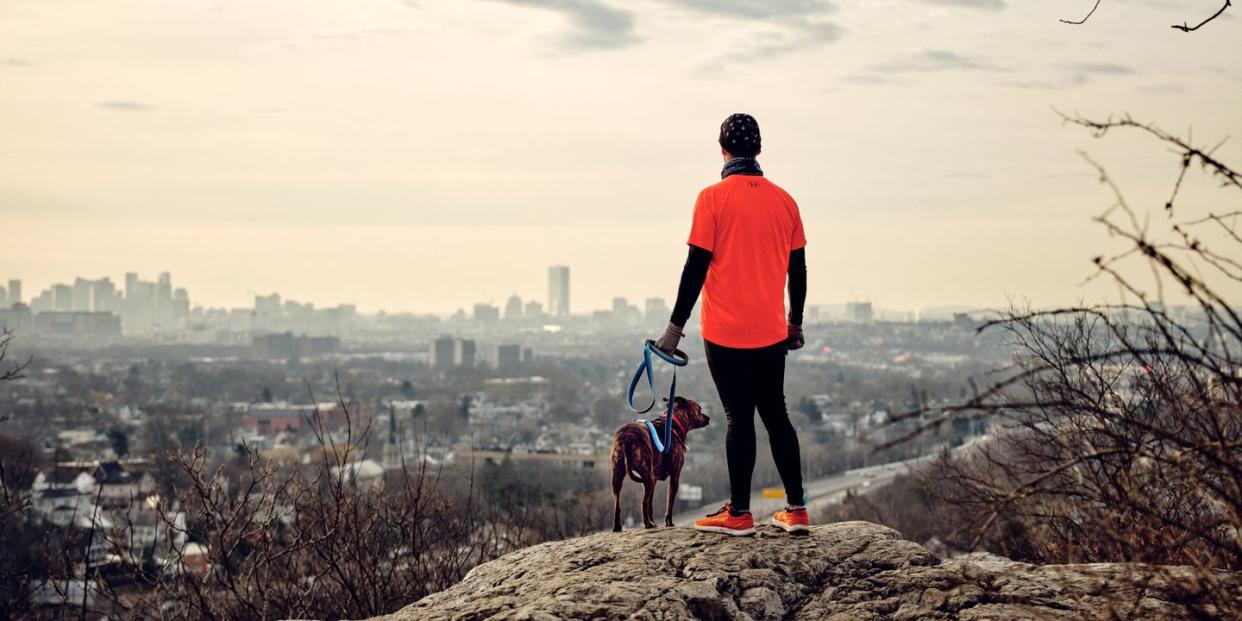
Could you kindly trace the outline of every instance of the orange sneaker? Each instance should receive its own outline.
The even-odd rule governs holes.
[[[733,515],[730,504],[726,503],[720,510],[702,519],[695,521],[694,526],[695,530],[720,533],[736,536],[752,535],[755,531],[754,518],[749,512],[741,515]]]
[[[809,518],[808,513],[805,507],[801,507],[789,510],[787,506],[787,510],[778,511],[772,517],[772,523],[787,532],[809,532]]]

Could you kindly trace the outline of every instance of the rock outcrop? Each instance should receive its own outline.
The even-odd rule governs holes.
[[[982,555],[944,560],[889,528],[859,521],[817,526],[806,536],[792,536],[765,526],[754,538],[733,538],[678,528],[604,533],[526,548],[476,568],[460,583],[384,618],[389,621],[434,621],[596,619],[688,619],[723,620],[817,619],[848,621],[885,620],[982,619],[1193,619],[1186,606],[1203,600],[1200,583],[1189,568],[1110,564],[1035,566]],[[1237,575],[1223,574],[1218,577],[1237,588]]]

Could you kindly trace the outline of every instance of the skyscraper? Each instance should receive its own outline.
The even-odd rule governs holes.
[[[508,299],[504,313],[504,319],[507,321],[514,321],[522,319],[523,309],[522,300],[515,294]]]
[[[451,336],[445,335],[433,341],[430,348],[430,358],[429,362],[432,367],[440,369],[448,368],[454,365],[455,349],[455,339]]]
[[[18,279],[10,279],[8,282],[8,302],[10,305],[17,304],[22,302],[22,282]]]
[[[570,275],[568,266],[550,266],[549,271],[549,291],[548,314],[553,317],[567,317],[570,313]]]
[[[663,321],[668,320],[670,311],[664,298],[654,297],[646,299],[645,304],[645,315],[648,320]]]
[[[73,287],[63,284],[57,284],[52,286],[52,309],[56,311],[62,311],[66,312],[74,310],[74,291]]]

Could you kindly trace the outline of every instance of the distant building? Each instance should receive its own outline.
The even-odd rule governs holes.
[[[112,312],[54,312],[36,313],[33,318],[34,331],[46,336],[69,337],[112,338],[121,336],[121,318]]]
[[[4,287],[0,286],[0,309],[5,309],[9,308],[8,296],[7,292]]]
[[[52,285],[51,294],[52,310],[57,311],[69,312],[74,310],[74,290],[71,286],[63,284]]]
[[[873,321],[874,313],[872,304],[869,302],[852,302],[846,304],[846,316],[850,321],[862,323],[869,323]]]
[[[566,317],[570,315],[570,272],[568,266],[551,266],[549,270],[548,313],[551,317]]]
[[[467,339],[457,339],[451,336],[445,335],[432,342],[430,346],[430,363],[433,368],[444,369],[456,366],[464,366],[471,367],[476,365],[477,349],[475,341]]]
[[[457,342],[455,361],[457,365],[467,367],[473,367],[476,363],[476,343],[472,340],[466,339],[462,339]]]
[[[474,305],[473,316],[476,322],[483,323],[494,323],[499,321],[500,317],[500,310],[498,307],[484,303],[479,303]]]
[[[120,302],[115,286],[110,279],[106,277],[96,280],[86,279],[79,277],[74,280],[72,299],[73,311],[99,311],[120,313],[121,309]]]
[[[630,304],[626,298],[622,297],[613,297],[611,311],[613,320],[622,321],[629,323],[635,323],[643,316],[638,308]]]
[[[498,370],[503,370],[507,371],[514,370],[521,368],[523,362],[522,357],[522,349],[520,345],[514,344],[505,344],[497,346],[496,357],[496,366]]]
[[[10,306],[22,303],[22,284],[20,279],[10,279],[8,282],[8,300],[7,305]]]
[[[430,366],[441,369],[452,367],[455,363],[455,338],[446,335],[439,338],[432,342],[430,349]]]
[[[277,292],[269,295],[255,295],[254,310],[256,316],[273,316],[281,314],[281,306],[282,304],[281,297]]]
[[[671,312],[664,299],[657,297],[649,298],[645,301],[644,312],[646,319],[651,320],[667,321]]]
[[[302,335],[296,336],[290,332],[255,336],[252,341],[255,355],[262,358],[296,358],[337,353],[340,349],[340,338],[333,336],[310,336]]]
[[[521,298],[514,294],[508,300],[505,307],[504,318],[507,321],[516,321],[522,319],[523,307]]]
[[[549,464],[563,467],[590,470],[611,468],[608,452],[595,452],[593,447],[566,447],[567,451],[561,452],[546,450],[510,450],[497,447],[475,447],[468,443],[460,443],[454,446],[453,455],[454,460],[463,463],[470,463],[500,465],[506,462],[519,463]]]
[[[267,436],[285,431],[300,432],[307,422],[310,408],[306,406],[291,405],[286,403],[260,403],[250,405],[243,417],[243,424],[247,430],[254,434]]]
[[[539,321],[544,319],[545,315],[543,307],[541,303],[535,300],[531,300],[526,303],[524,315],[527,320]]]
[[[20,303],[7,308],[0,309],[0,328],[7,329],[20,333],[33,329],[33,314],[30,308]]]

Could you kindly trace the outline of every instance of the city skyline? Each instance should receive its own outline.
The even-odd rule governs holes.
[[[258,311],[274,302],[277,309],[283,302],[319,309],[341,307],[353,307],[363,314],[394,314],[405,313],[446,317],[462,314],[473,317],[485,306],[489,314],[494,311],[496,320],[513,318],[515,307],[519,316],[537,313],[550,318],[561,316],[589,316],[600,311],[616,311],[629,302],[645,315],[657,310],[670,313],[674,295],[650,295],[638,297],[612,295],[599,305],[574,304],[569,280],[570,266],[556,265],[548,267],[549,282],[544,293],[523,294],[517,291],[438,310],[419,308],[364,308],[347,300],[331,303],[323,303],[287,294],[279,289],[260,293],[250,293],[247,301],[233,305],[217,305],[202,301],[193,295],[194,285],[167,287],[168,299],[185,303],[185,310],[227,310],[248,309]],[[8,309],[15,301],[5,284],[10,288],[14,282],[19,283],[20,291],[34,291],[33,295],[23,294],[21,302],[36,312],[56,311],[69,312],[119,312],[127,302],[126,287],[119,287],[109,274],[90,279],[80,275],[61,281],[53,281],[44,286],[32,286],[23,277],[0,279],[0,307]],[[852,315],[851,306],[861,303],[891,313],[916,313],[927,310],[941,312],[952,310],[992,310],[953,303],[915,308],[904,308],[884,305],[873,300],[859,298],[822,301],[808,299],[808,307],[839,307],[848,315]],[[565,270],[565,295],[570,300],[568,313],[560,314],[544,301],[556,296],[552,273],[560,268]],[[83,285],[109,287],[115,298],[111,303],[82,305],[80,297]],[[158,271],[157,281],[142,281],[140,272],[124,272],[124,283],[148,288],[171,280],[171,271]],[[68,303],[57,300],[57,291],[65,291],[70,294]]]
[[[310,6],[286,0],[258,3],[42,2],[15,0],[0,6],[0,195],[7,238],[0,264],[38,288],[81,272],[172,271],[210,306],[240,307],[255,293],[277,290],[321,305],[353,301],[362,309],[448,311],[518,292],[525,298],[541,296],[546,265],[573,264],[575,307],[606,308],[612,297],[674,296],[695,193],[719,178],[718,124],[729,112],[750,111],[764,129],[764,171],[799,201],[806,230],[810,301],[822,303],[867,298],[889,307],[1004,306],[1011,296],[1050,306],[1116,293],[1110,286],[1077,287],[1092,270],[1090,259],[1117,247],[1090,219],[1112,200],[1077,150],[1085,150],[1108,168],[1137,207],[1158,217],[1177,162],[1132,136],[1103,142],[1062,124],[1051,108],[1099,117],[1125,112],[1211,146],[1236,132],[1242,73],[1224,62],[1236,48],[1234,11],[1190,37],[1166,27],[1200,12],[1174,3],[1112,3],[1081,28],[1057,21],[1083,13],[1080,0],[1033,3],[912,0],[906,4],[852,0],[743,7],[733,2],[414,2],[330,0]],[[1188,206],[1210,205],[1216,189],[1192,179],[1182,196]],[[1218,157],[1236,161],[1242,141],[1225,142]],[[616,20],[584,17],[594,6]]]

